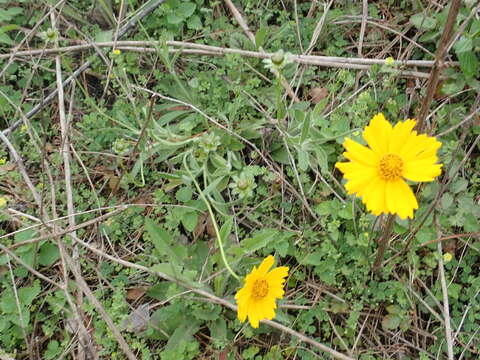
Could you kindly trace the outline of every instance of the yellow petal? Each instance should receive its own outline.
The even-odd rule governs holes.
[[[239,303],[238,305],[237,316],[239,320],[239,321],[243,323],[246,319],[248,314],[248,303]]]
[[[400,218],[405,219],[406,217],[413,218],[413,211],[418,209],[418,203],[416,198],[412,190],[408,184],[404,180],[400,180],[394,183],[395,192],[399,200],[399,204],[397,208],[397,212]]]
[[[427,182],[432,181],[441,174],[442,164],[435,164],[436,160],[436,156],[435,158],[417,161],[412,161],[405,163],[402,175],[407,179],[418,182]]]
[[[397,153],[401,150],[405,143],[408,139],[416,123],[416,121],[412,119],[409,119],[403,122],[399,122],[394,126],[391,138],[388,146],[389,148],[388,153]]]
[[[378,177],[378,170],[374,168],[370,168],[360,173],[352,174],[350,175],[346,184],[345,185],[346,191],[347,189],[348,194],[357,194],[357,196],[363,196],[364,192],[368,185]]]
[[[369,125],[365,129],[363,133],[363,137],[367,142],[369,146],[377,155],[382,156],[388,152],[388,143],[391,137],[392,129],[391,124],[387,121],[381,112],[373,117]]]
[[[362,198],[362,202],[366,205],[367,209],[377,216],[383,213],[387,213],[388,211],[386,204],[385,196],[386,186],[386,182],[379,178],[377,178],[364,190]]]
[[[251,303],[248,311],[248,315],[249,321],[252,327],[254,328],[258,328],[259,326],[259,319],[257,315],[255,307],[253,303]]]
[[[288,276],[288,272],[290,268],[283,266],[272,269],[266,276],[266,280],[270,283],[271,282],[279,281],[284,281],[284,278]]]
[[[386,201],[389,213],[394,214],[398,214],[400,218],[404,219],[408,217],[413,219],[413,210],[418,208],[418,204],[416,199],[410,187],[402,180],[396,180],[398,181],[387,182],[386,189]]]
[[[346,138],[343,145],[347,151],[342,154],[347,158],[352,161],[356,161],[365,165],[366,166],[375,166],[378,164],[379,158],[377,154],[367,147],[360,144],[354,141],[349,138]]]
[[[432,155],[436,155],[437,150],[441,147],[441,143],[437,141],[434,137],[430,137],[424,134],[420,135],[416,135],[416,131],[413,131],[399,152],[399,154],[405,161],[409,161],[432,156]]]
[[[265,276],[270,268],[273,266],[274,262],[274,257],[271,255],[270,255],[264,259],[260,265],[257,271],[257,274],[260,276]]]

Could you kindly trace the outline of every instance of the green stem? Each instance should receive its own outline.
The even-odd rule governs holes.
[[[220,233],[212,208],[208,200],[203,192],[200,187],[198,183],[188,167],[186,160],[188,153],[186,153],[183,160],[184,167],[191,178],[201,198],[207,206],[207,209],[211,218],[212,222],[215,232],[222,259],[226,268],[234,278],[240,281],[240,277],[236,274],[230,266],[226,258]]]

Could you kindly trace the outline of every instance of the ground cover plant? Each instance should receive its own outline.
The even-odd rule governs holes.
[[[480,359],[480,84],[479,80],[480,6],[477,1],[440,1],[167,0],[0,0],[0,359],[338,359]]]

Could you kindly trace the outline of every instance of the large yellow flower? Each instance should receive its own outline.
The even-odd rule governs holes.
[[[347,151],[343,154],[350,162],[337,162],[336,167],[344,174],[344,178],[348,180],[345,186],[349,194],[356,194],[373,214],[378,215],[382,213],[397,214],[403,219],[407,217],[413,218],[413,211],[419,207],[416,198],[405,179],[418,182],[426,182],[433,181],[441,172],[442,164],[437,164],[437,150],[441,147],[441,143],[434,138],[424,134],[418,135],[414,128],[416,121],[411,119],[398,123],[393,127],[385,118],[383,114],[379,113],[373,117],[363,133],[363,137],[367,143],[368,147],[362,145],[346,137],[343,145]]]
[[[275,317],[276,299],[281,299],[284,294],[283,285],[284,287],[285,278],[288,274],[289,267],[278,267],[269,271],[274,262],[274,257],[271,255],[264,259],[258,269],[255,266],[252,271],[246,276],[244,286],[234,295],[238,305],[238,319],[243,323],[248,316],[250,324],[254,328],[258,328],[260,320],[267,319],[271,320]]]

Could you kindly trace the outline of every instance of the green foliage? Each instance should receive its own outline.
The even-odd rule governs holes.
[[[311,12],[311,2],[235,1],[254,35],[255,44],[241,29],[221,1],[167,0],[122,40],[158,40],[153,53],[105,49],[105,59],[92,50],[61,53],[64,78],[88,58],[93,66],[77,80],[73,97],[65,86],[65,98],[73,98],[71,120],[71,166],[76,224],[86,222],[127,203],[128,209],[106,220],[77,230],[76,236],[109,255],[169,276],[189,288],[202,289],[232,302],[240,284],[225,270],[211,216],[195,184],[195,180],[212,208],[229,265],[242,277],[268,255],[274,254],[277,262],[290,268],[285,298],[279,302],[275,320],[339,351],[355,348],[361,359],[380,359],[372,344],[387,344],[404,349],[405,357],[425,359],[446,352],[443,324],[430,309],[442,315],[443,292],[439,284],[437,238],[452,258],[445,263],[452,328],[457,337],[456,357],[465,349],[464,358],[474,358],[479,346],[477,337],[480,309],[479,240],[480,226],[478,144],[470,150],[480,132],[476,116],[467,123],[479,86],[480,21],[472,13],[472,1],[463,1],[453,33],[464,27],[448,56],[460,65],[445,69],[428,122],[443,144],[439,154],[444,173],[438,181],[419,185],[415,190],[420,205],[412,221],[396,220],[383,266],[377,275],[370,272],[381,230],[379,219],[366,212],[363,203],[346,194],[334,164],[343,159],[341,144],[347,136],[364,144],[361,131],[375,113],[382,112],[392,121],[416,116],[425,88],[420,80],[403,77],[404,65],[376,65],[367,70],[297,65],[287,54],[305,54],[319,21],[325,14],[323,28],[311,54],[358,58],[361,2],[335,1],[326,15],[322,6]],[[0,148],[0,197],[8,201],[0,210],[0,240],[26,265],[62,284],[64,266],[57,243],[61,240],[68,252],[75,252],[84,278],[118,328],[142,305],[149,308],[141,330],[127,329],[121,333],[139,359],[241,358],[259,360],[291,358],[314,359],[311,348],[262,324],[258,330],[240,323],[232,311],[187,290],[183,286],[123,265],[85,249],[68,236],[45,238],[56,227],[46,228],[35,219],[41,216],[18,168],[6,150]],[[7,254],[0,253],[0,358],[4,353],[21,359],[34,357],[26,340],[40,339],[35,348],[45,360],[71,356],[72,345],[78,342],[76,329],[71,328],[74,316],[65,292],[36,277]],[[7,54],[24,41],[21,50],[51,48],[55,39],[64,47],[80,41],[111,41],[118,18],[128,21],[146,1],[80,1],[64,4],[58,30],[53,28],[48,17],[38,24],[38,32],[27,38],[25,29],[33,28],[49,8],[44,3],[0,1],[0,47]],[[363,57],[432,60],[444,28],[449,8],[423,1],[368,2],[369,18],[363,44]],[[45,214],[68,214],[56,100],[10,136],[42,198]],[[0,59],[4,82],[0,86],[0,111],[3,130],[20,116],[13,104],[26,113],[55,86],[55,59],[46,54],[8,63],[8,58]],[[80,311],[100,357],[125,358],[99,310],[84,296]],[[213,56],[173,52],[167,39],[278,54],[278,58],[263,59],[232,54]],[[82,294],[67,267],[67,291],[73,301]],[[288,98],[282,81],[290,84],[300,102]],[[325,96],[314,101],[309,92],[320,88]],[[144,87],[163,95],[155,98],[137,88]],[[54,225],[64,228],[69,222],[62,217]],[[394,343],[400,337],[416,347]],[[43,240],[16,246],[41,236]]]

